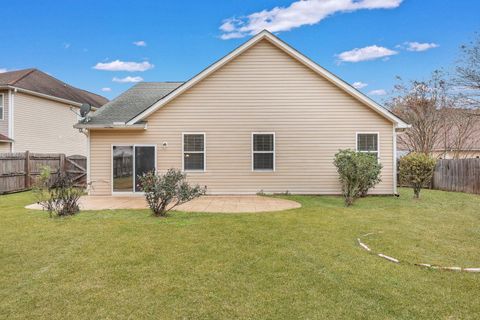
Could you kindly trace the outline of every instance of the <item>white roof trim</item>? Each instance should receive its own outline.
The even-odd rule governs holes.
[[[126,123],[132,125],[139,121],[144,119],[157,110],[174,99],[193,86],[217,70],[236,57],[250,48],[258,42],[265,39],[271,42],[272,44],[281,49],[292,57],[319,74],[343,90],[395,124],[397,128],[407,128],[410,126],[399,118],[365,95],[327,70],[317,64],[269,32],[264,30],[253,37],[242,45],[189,80],[172,92]]]

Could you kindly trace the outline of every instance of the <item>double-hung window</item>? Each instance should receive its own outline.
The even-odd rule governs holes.
[[[2,94],[0,94],[0,120],[4,120],[4,95]]]
[[[378,137],[378,133],[357,133],[357,141],[356,143],[358,152],[363,152],[371,154],[378,160],[379,158],[379,150]]]
[[[275,171],[275,133],[252,133],[252,167],[253,171]]]
[[[183,133],[183,171],[205,171],[205,161],[205,133]]]

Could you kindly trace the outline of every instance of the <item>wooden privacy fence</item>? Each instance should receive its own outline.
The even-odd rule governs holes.
[[[41,170],[44,166],[49,166],[53,175],[63,172],[69,175],[73,180],[76,186],[81,187],[86,187],[87,157],[76,155],[67,157],[63,154],[50,154],[32,153],[28,152],[22,153],[0,153],[0,194],[21,191],[31,189],[35,181],[36,177],[40,174]]]
[[[438,161],[435,168],[432,185],[434,189],[480,194],[480,159],[476,158],[470,159],[443,159]]]

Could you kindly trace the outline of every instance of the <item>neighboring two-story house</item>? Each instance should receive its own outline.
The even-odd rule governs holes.
[[[0,73],[0,152],[23,152],[27,150],[40,153],[64,153],[68,155],[78,154],[87,155],[87,137],[72,127],[78,120],[78,108],[85,103],[89,104],[94,108],[99,108],[109,100],[99,95],[73,87],[37,69],[26,69],[10,72]]]

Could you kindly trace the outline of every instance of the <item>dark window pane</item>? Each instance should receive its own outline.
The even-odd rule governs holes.
[[[378,138],[377,134],[358,134],[357,141],[357,147],[358,151],[378,151]]]
[[[273,151],[274,149],[274,141],[273,134],[254,134],[253,139],[253,150],[256,151]]]
[[[187,153],[187,151],[184,155],[184,170],[204,170],[204,153]]]
[[[273,153],[254,153],[254,170],[273,170],[273,167],[274,157]]]
[[[139,184],[138,177],[150,171],[155,170],[155,148],[152,146],[139,146],[135,148],[135,191],[141,191]]]
[[[113,191],[120,192],[133,192],[133,146],[113,146],[113,153]]]
[[[184,150],[185,152],[190,151],[204,151],[204,135],[202,134],[188,134],[184,135]]]

